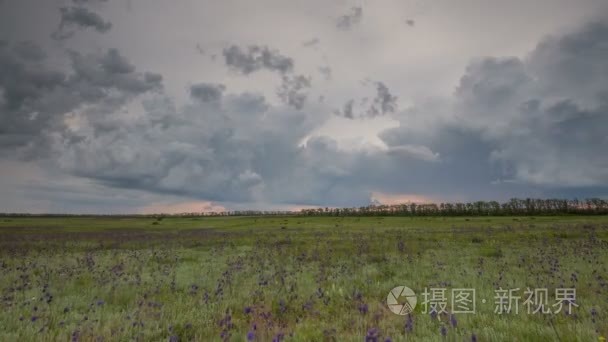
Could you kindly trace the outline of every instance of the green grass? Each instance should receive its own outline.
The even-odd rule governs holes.
[[[220,340],[245,341],[248,332],[254,332],[257,341],[267,341],[281,333],[289,341],[364,341],[370,329],[377,329],[380,342],[389,337],[394,341],[470,341],[473,333],[479,341],[595,341],[608,335],[608,216],[549,216],[541,217],[459,217],[455,218],[365,217],[240,217],[144,218],[0,218],[0,341],[102,340],[107,341]],[[453,288],[476,288],[476,314],[454,314],[458,324],[454,327],[448,315],[431,316],[422,312],[422,292],[430,287],[445,287],[449,298]],[[547,288],[552,305],[555,287],[576,287],[577,299],[573,314],[529,315],[523,305],[523,289]],[[390,313],[385,302],[389,290],[403,284],[417,292],[419,305],[411,316],[410,330],[405,328],[408,317]],[[495,315],[494,295],[496,289],[521,288],[520,314]],[[446,327],[446,337],[441,334],[442,326]]]

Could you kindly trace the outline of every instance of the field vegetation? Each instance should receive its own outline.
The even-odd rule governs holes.
[[[232,217],[2,217],[0,221],[0,340],[5,341],[249,341],[595,341],[608,335],[608,216],[507,216],[409,217],[299,216]],[[422,293],[428,288],[445,288],[449,300],[451,288],[474,288],[476,292],[476,313],[454,313],[448,302],[446,313],[434,314],[424,310]],[[525,289],[548,288],[551,310],[555,288],[576,288],[576,301],[571,313],[529,314],[523,304]],[[401,316],[390,312],[385,301],[390,290],[402,284],[417,292],[418,304],[412,314]],[[519,289],[519,312],[495,313],[495,289]]]

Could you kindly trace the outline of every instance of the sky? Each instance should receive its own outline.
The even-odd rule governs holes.
[[[513,197],[608,198],[608,3],[604,0],[377,0],[373,1],[279,0],[0,0],[0,212],[67,213],[129,213],[190,212],[253,209],[290,210],[313,207],[349,207],[379,203],[505,200]]]

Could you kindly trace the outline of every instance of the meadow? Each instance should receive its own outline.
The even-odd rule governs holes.
[[[608,336],[608,216],[481,217],[264,217],[66,217],[0,217],[0,341],[432,341],[597,341]],[[385,300],[390,290],[403,284],[417,293],[418,304],[412,314],[398,315],[390,311]],[[450,302],[451,289],[475,289],[476,307],[474,313],[456,313]],[[527,313],[525,289],[548,289],[548,313]],[[422,293],[431,288],[445,288],[448,301],[445,312],[426,312]],[[500,314],[495,312],[498,289],[518,289],[519,306]],[[571,312],[557,310],[554,292],[557,288],[576,288],[576,297]]]

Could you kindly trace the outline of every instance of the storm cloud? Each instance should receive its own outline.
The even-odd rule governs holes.
[[[205,102],[217,101],[221,99],[223,93],[226,89],[225,85],[220,84],[200,83],[194,85],[190,87],[190,93],[191,97],[199,100]]]
[[[299,110],[303,108],[308,96],[306,90],[311,87],[311,79],[302,75],[288,76],[284,75],[282,78],[282,83],[278,90],[277,89],[277,94],[281,100],[285,103]]]
[[[112,26],[111,22],[106,21],[98,14],[84,7],[79,6],[77,7],[64,7],[60,8],[60,13],[61,17],[59,27],[53,34],[54,39],[66,39],[72,37],[75,33],[75,29],[92,29],[100,33],[104,33],[110,30]]]
[[[33,150],[49,147],[39,140],[61,131],[65,128],[65,121],[72,111],[87,106],[86,112],[100,112],[99,115],[110,114],[134,97],[149,91],[160,89],[162,85],[162,75],[151,73],[139,73],[115,48],[98,55],[92,54],[83,55],[74,51],[69,54],[71,65],[69,72],[49,68],[45,63],[45,55],[38,52],[39,47],[30,42],[17,44],[13,47],[7,46],[0,48],[0,87],[2,98],[0,105],[0,116],[2,124],[0,131],[1,147],[6,148],[29,145]],[[24,45],[30,58],[22,58]]]
[[[244,48],[234,45],[223,50],[224,61],[229,68],[240,73],[247,75],[260,70],[266,70],[283,74],[292,71],[294,62],[290,57],[283,56],[280,52],[273,50],[266,46],[251,45]]]
[[[344,30],[348,30],[361,23],[363,16],[363,7],[352,7],[349,13],[341,16],[337,19],[336,25],[338,29]]]
[[[69,7],[42,3],[35,25],[25,25],[5,13],[18,13],[22,19],[30,8],[20,2],[2,4],[0,44],[0,164],[12,167],[2,184],[15,183],[13,194],[28,193],[16,203],[26,211],[36,196],[59,199],[69,209],[85,198],[95,211],[96,198],[136,192],[158,200],[166,198],[233,207],[272,205],[358,206],[368,204],[373,193],[412,194],[448,200],[505,199],[514,196],[604,196],[608,191],[608,21],[602,17],[585,24],[579,5],[566,14],[578,23],[564,29],[561,18],[545,17],[530,27],[523,21],[509,33],[500,25],[499,18],[539,13],[521,2],[514,13],[511,1],[496,14],[492,6],[475,3],[488,14],[487,25],[503,35],[486,41],[468,7],[455,14],[451,2],[411,30],[403,30],[405,9],[366,5],[364,24],[362,7],[354,7],[346,14],[341,6],[319,9],[319,3],[306,3],[297,11],[281,8],[261,12],[257,6],[247,7],[247,16],[223,3],[207,7],[199,2],[189,3],[200,12],[155,3],[137,15],[121,14],[110,0],[73,0]],[[291,23],[281,31],[266,23],[280,19]],[[38,186],[23,178],[33,166],[41,171],[32,177]],[[209,55],[218,52],[218,61],[201,57],[195,46]],[[175,22],[167,18],[169,8],[184,17]],[[60,27],[54,40],[48,35],[59,23]],[[168,20],[162,29],[148,24]],[[105,33],[73,36],[78,31]],[[141,203],[124,196],[124,203]],[[547,36],[549,28],[561,33]],[[5,197],[0,203],[14,203]]]

